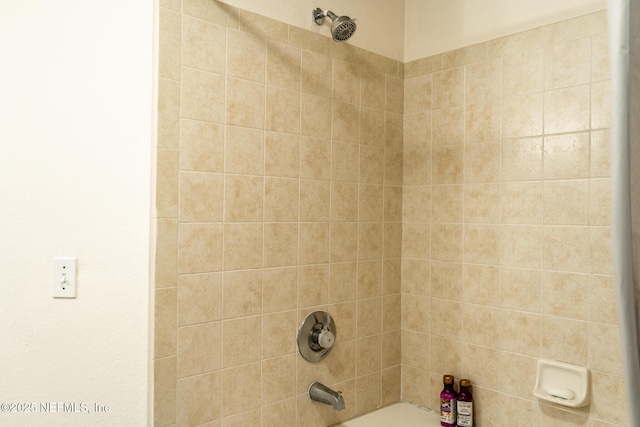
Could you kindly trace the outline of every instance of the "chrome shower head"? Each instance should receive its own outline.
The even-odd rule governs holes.
[[[333,40],[339,42],[347,41],[356,31],[356,19],[352,19],[347,16],[338,16],[330,11],[323,12],[320,8],[313,9],[313,16],[314,22],[318,25],[322,25],[326,16],[328,16],[332,19],[331,32]]]

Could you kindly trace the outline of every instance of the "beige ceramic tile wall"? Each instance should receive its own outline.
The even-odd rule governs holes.
[[[604,12],[594,14],[403,65],[324,37],[209,0],[160,1],[159,107],[156,242],[154,425],[261,426],[323,426],[402,398],[426,407],[436,407],[443,372],[473,379],[480,426],[533,425],[625,425],[615,301],[609,254],[608,71]],[[537,357],[548,357],[589,366],[593,375],[593,401],[589,408],[574,411],[538,404],[531,394]],[[301,317],[318,306],[333,312],[340,328],[338,345],[327,361],[311,367],[296,354],[293,338]],[[309,401],[304,392],[314,378],[345,391],[347,410],[339,413]]]
[[[606,13],[601,12],[405,64],[405,80],[402,296],[402,398],[435,409],[444,372],[471,379],[475,386],[478,425],[485,427],[585,425],[592,426],[627,425],[610,251],[609,94]],[[589,407],[574,411],[539,403],[532,393],[537,359],[543,357],[586,366],[592,371],[592,401]]]
[[[400,63],[279,22],[209,0],[160,0],[159,87],[157,169],[154,406],[155,426],[325,426],[400,399],[400,298],[404,67]],[[334,350],[324,362],[312,366],[296,354],[296,330],[304,315],[319,308],[330,311],[336,320],[339,335]],[[315,379],[344,392],[347,410],[338,412],[309,400],[305,391]]]

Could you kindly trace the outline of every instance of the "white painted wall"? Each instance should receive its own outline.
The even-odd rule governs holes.
[[[404,62],[407,62],[519,32],[597,11],[606,9],[607,0],[533,0],[529,1],[499,0],[405,0],[406,25],[405,30]]]
[[[346,15],[357,19],[357,30],[354,36],[345,43],[351,44],[394,59],[402,61],[404,53],[404,32],[405,6],[403,0],[351,0],[346,2],[342,0],[223,0],[223,2],[261,15],[270,17],[289,24],[325,35],[330,37],[330,26],[331,20],[327,19],[323,27],[315,25],[312,20],[312,10],[319,7],[324,10],[330,10],[340,16]]]
[[[606,8],[606,0],[546,0],[524,1],[502,0],[353,0],[346,2],[341,0],[223,0],[225,3],[329,36],[329,19],[323,28],[311,22],[311,11],[316,7],[357,18],[358,30],[348,43],[397,60],[407,62],[526,30],[601,10]]]
[[[0,265],[0,402],[30,403],[55,402],[86,404],[92,412],[94,403],[110,405],[110,413],[0,413],[0,426],[144,426],[147,421],[147,405],[150,202],[152,120],[153,0],[115,0],[105,3],[76,0],[1,0],[0,11]],[[50,280],[51,259],[56,256],[78,257],[78,297],[74,300],[56,300],[51,297]]]

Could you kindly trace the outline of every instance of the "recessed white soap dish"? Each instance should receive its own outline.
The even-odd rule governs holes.
[[[587,368],[580,366],[547,359],[538,359],[537,368],[536,384],[533,392],[536,397],[553,403],[570,407],[581,407],[589,405],[590,401],[590,396],[589,392],[590,384],[590,373]]]

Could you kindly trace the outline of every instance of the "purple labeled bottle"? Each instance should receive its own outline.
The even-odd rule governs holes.
[[[440,425],[446,427],[456,427],[457,415],[457,395],[454,388],[454,375],[443,375],[444,388],[440,394]]]
[[[460,379],[460,391],[457,397],[458,401],[457,406],[458,413],[457,418],[457,427],[473,427],[473,398],[470,380],[466,379]]]

